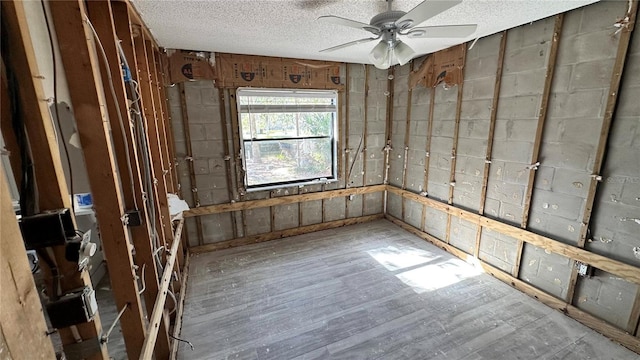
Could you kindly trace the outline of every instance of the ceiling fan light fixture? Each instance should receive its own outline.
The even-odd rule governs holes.
[[[412,59],[416,52],[408,45],[402,41],[398,41],[393,50],[395,56],[401,66],[406,64]]]
[[[369,55],[370,60],[377,68],[382,69],[388,69],[391,65],[391,57],[389,45],[386,41],[382,40],[373,48]]]

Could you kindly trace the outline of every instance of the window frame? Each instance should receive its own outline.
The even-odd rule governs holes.
[[[240,154],[243,172],[243,183],[245,191],[252,192],[277,189],[296,186],[301,187],[308,185],[333,183],[338,181],[338,159],[337,146],[339,135],[338,131],[339,101],[339,91],[331,89],[304,89],[270,88],[238,87],[236,91],[237,120],[239,135]],[[286,141],[312,139],[326,139],[330,139],[331,159],[331,173],[330,177],[299,179],[288,181],[277,181],[255,185],[249,185],[246,156],[246,150],[245,143],[249,143],[269,141]],[[330,132],[328,136],[322,135],[298,136],[293,137],[253,138],[245,139],[242,124],[242,114],[249,113],[270,113],[284,112],[301,113],[328,112],[332,113]],[[283,97],[328,98],[333,99],[333,104],[329,105],[243,105],[240,99],[250,95],[255,96]],[[308,111],[299,111],[301,109]]]

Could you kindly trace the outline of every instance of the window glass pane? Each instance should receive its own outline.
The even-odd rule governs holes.
[[[241,120],[242,134],[244,139],[262,139],[292,137],[329,136],[332,134],[333,120],[333,113],[327,112],[289,113],[244,113],[240,114]]]
[[[321,138],[317,139],[278,140],[256,141],[244,141],[244,154],[246,163],[247,185],[252,186],[284,182],[293,182],[303,180],[309,180],[332,177],[332,143],[331,138]]]

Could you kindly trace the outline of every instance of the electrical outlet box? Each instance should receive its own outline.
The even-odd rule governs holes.
[[[139,210],[130,210],[125,212],[126,217],[127,221],[126,225],[130,227],[139,226],[142,224],[142,219],[141,214]]]
[[[70,209],[58,209],[60,210],[49,211],[35,215],[21,218],[19,223],[25,245],[28,250],[38,249],[51,246],[64,245],[67,239],[75,237],[75,229],[71,215]]]
[[[592,274],[592,267],[587,264],[579,262],[577,262],[576,265],[578,273],[578,275],[584,277],[591,276]]]
[[[51,302],[46,305],[46,309],[53,327],[59,329],[91,321],[96,313],[98,308],[94,290],[84,286],[82,290],[64,295],[56,301]]]

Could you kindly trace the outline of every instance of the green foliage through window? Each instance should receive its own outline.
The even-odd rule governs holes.
[[[337,107],[337,95],[335,91],[319,90],[289,90],[244,88],[238,90],[238,109],[242,137],[243,159],[246,172],[245,184],[248,189],[283,186],[335,179],[335,149],[335,131]]]

